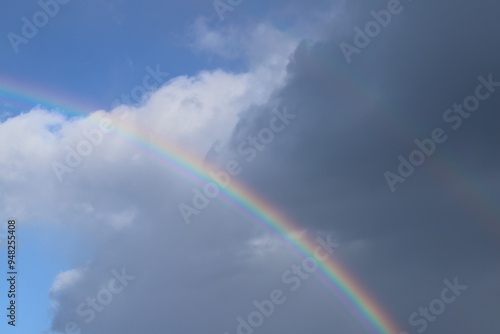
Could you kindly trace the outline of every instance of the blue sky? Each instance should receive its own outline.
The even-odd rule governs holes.
[[[18,320],[15,331],[19,333],[42,332],[50,327],[51,313],[51,303],[48,292],[51,288],[55,277],[61,272],[71,269],[75,264],[86,261],[90,256],[89,250],[82,241],[81,236],[75,238],[74,232],[65,228],[48,228],[44,226],[32,226],[24,228],[23,223],[18,221],[17,236],[19,243],[19,247],[17,255],[17,261],[19,277],[18,284]],[[12,327],[3,322],[0,325],[3,331],[13,331]],[[2,246],[1,256],[7,260],[7,250]],[[69,254],[67,250],[76,246],[79,252]],[[2,294],[1,303],[6,306],[9,300]]]
[[[475,4],[469,1],[352,0],[293,0],[287,1],[227,0],[235,6],[220,19],[212,0],[160,1],[102,0],[68,1],[24,44],[12,47],[12,33],[22,35],[24,22],[34,20],[45,5],[64,0],[23,0],[5,4],[0,14],[0,230],[10,217],[18,220],[19,300],[18,327],[10,328],[0,312],[1,332],[61,334],[69,322],[76,321],[83,334],[121,333],[194,333],[237,334],[241,318],[251,324],[256,305],[277,289],[285,292],[286,302],[274,305],[273,313],[252,329],[254,333],[380,333],[360,321],[345,302],[326,290],[320,280],[302,279],[298,260],[288,249],[217,199],[205,207],[201,195],[208,185],[192,185],[157,156],[152,160],[145,149],[152,143],[172,144],[223,170],[229,161],[242,162],[242,171],[233,178],[258,194],[263,201],[297,222],[298,228],[287,236],[298,240],[334,237],[339,245],[333,255],[370,292],[401,333],[499,333],[499,211],[491,205],[498,200],[500,162],[498,158],[500,90],[498,3]],[[88,322],[77,310],[95,296],[113,299]],[[139,148],[118,130],[105,131],[105,122],[141,137]],[[126,103],[120,96],[144,89],[149,91],[145,100]],[[182,203],[192,208],[192,223],[186,224]],[[4,276],[6,256],[4,248],[0,253],[0,275]],[[4,284],[0,284],[0,310],[7,302]],[[301,283],[297,291],[288,290],[291,277]],[[447,140],[436,140],[436,132],[446,135]],[[442,298],[454,290],[456,299]],[[432,320],[421,309],[430,308]]]
[[[171,2],[147,1],[136,3],[128,1],[72,1],[65,5],[61,5],[58,14],[45,26],[41,28],[35,38],[31,39],[28,44],[21,44],[17,55],[13,50],[7,38],[2,39],[0,46],[2,53],[0,68],[2,75],[64,96],[66,95],[100,108],[109,108],[116,97],[127,92],[142,80],[146,66],[158,65],[173,76],[184,75],[191,75],[202,69],[210,69],[221,65],[221,61],[216,58],[211,61],[202,53],[195,54],[190,48],[186,36],[193,21],[199,16],[203,16],[217,24],[221,24],[211,2],[207,1],[187,1],[175,3]],[[9,4],[9,10],[2,13],[1,31],[20,33],[23,23],[21,19],[24,15],[29,18],[41,9],[36,1],[22,1],[15,4]],[[227,14],[227,20],[241,19],[243,9],[248,16],[244,20],[256,19],[256,7],[249,3],[243,3],[237,12]],[[230,68],[238,68],[242,62],[225,62],[224,66]]]

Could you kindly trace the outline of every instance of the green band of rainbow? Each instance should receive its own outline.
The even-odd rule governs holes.
[[[298,239],[289,238],[300,230],[297,225],[264,200],[242,184],[232,179],[230,184],[223,189],[220,196],[227,203],[257,226],[276,237],[287,242],[295,252],[304,257],[314,257],[314,251],[317,246],[314,240],[306,236]],[[318,261],[319,267],[319,277],[345,304],[371,333],[395,334],[399,333],[397,327],[386,313],[348,272],[333,255],[324,261]],[[152,137],[146,129],[138,129],[137,125],[124,121],[116,123],[116,130],[114,134],[124,140],[143,154],[191,182],[200,185],[212,181],[208,173],[214,168],[185,150],[177,146],[171,141],[160,140]],[[30,101],[38,100],[24,93],[3,89],[3,96]],[[55,107],[56,103],[49,103],[45,102],[40,105]],[[72,114],[81,116],[86,114],[81,112],[71,111]],[[64,110],[70,110],[67,108],[60,108]]]
[[[223,199],[237,211],[263,230],[291,245],[302,257],[314,257],[314,251],[318,245],[314,240],[308,237],[297,239],[288,237],[296,234],[301,230],[298,226],[262,198],[254,193],[247,187],[233,179],[227,187],[221,192]],[[332,256],[323,262],[318,261],[323,282],[328,285],[331,290],[344,301],[359,319],[374,333],[399,334],[397,327],[386,313],[349,273],[333,256]],[[136,125],[131,126],[124,123],[117,127],[121,137],[125,139],[139,150],[167,168],[191,180],[196,179],[195,183],[202,185],[207,182],[213,182],[208,173],[216,167],[210,166],[206,162],[176,146],[171,142],[154,140],[145,130],[138,130]]]

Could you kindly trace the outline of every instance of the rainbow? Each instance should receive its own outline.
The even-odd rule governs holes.
[[[261,229],[282,241],[296,254],[302,257],[314,257],[314,250],[317,246],[316,242],[310,237],[290,238],[300,232],[298,225],[244,185],[232,179],[229,185],[221,190],[220,199],[229,205]],[[389,334],[399,334],[399,329],[383,309],[343,266],[333,255],[324,261],[318,261],[318,278],[350,309],[353,314],[370,333]],[[134,124],[125,121],[115,125],[117,129],[113,133],[154,161],[181,176],[190,182],[202,185],[212,180],[208,173],[214,169],[198,157],[177,146],[171,141],[160,140],[151,136],[146,129],[140,129]],[[26,102],[40,101],[36,98],[20,91],[3,89],[0,95],[6,97]],[[57,106],[56,111],[64,114],[83,115],[89,114],[81,110]],[[42,99],[39,106],[46,106],[54,108],[57,104]]]
[[[48,90],[32,85],[26,83],[22,83],[11,78],[0,76],[0,112],[7,115],[17,113],[21,110],[28,111],[35,107],[40,107],[49,110],[53,110],[64,115],[69,118],[80,118],[85,116],[91,110],[96,110],[96,107],[72,97],[68,98],[67,94],[55,94]],[[73,106],[79,106],[77,109]]]

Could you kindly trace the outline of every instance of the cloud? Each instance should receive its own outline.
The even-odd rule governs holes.
[[[288,57],[295,47],[299,40],[299,36],[278,29],[269,23],[263,22],[250,26],[237,26],[233,25],[215,26],[204,18],[197,18],[187,32],[185,38],[189,47],[196,52],[202,52],[211,56],[215,56],[227,59],[237,59],[244,62],[250,68],[250,72],[272,67],[276,71],[286,62]],[[275,73],[274,71],[267,74]]]
[[[61,291],[62,291],[72,285],[76,282],[82,277],[82,273],[81,270],[77,269],[73,269],[63,272],[59,273],[56,277],[50,290],[50,294],[55,294]]]

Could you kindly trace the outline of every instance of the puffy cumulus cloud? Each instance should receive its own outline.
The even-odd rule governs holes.
[[[13,145],[1,145],[0,186],[8,191],[2,192],[1,205],[6,216],[15,216],[24,224],[55,223],[69,225],[86,236],[92,235],[92,257],[89,262],[58,275],[49,291],[54,311],[51,331],[65,333],[76,325],[84,332],[94,333],[156,331],[167,327],[177,332],[216,331],[235,332],[239,315],[246,317],[253,307],[252,300],[268,299],[272,286],[290,292],[289,286],[282,282],[281,275],[296,261],[287,251],[257,230],[241,217],[215,200],[199,216],[195,225],[186,226],[179,212],[178,203],[192,201],[192,185],[150,156],[147,146],[136,137],[155,143],[161,147],[172,144],[203,158],[217,146],[223,146],[229,142],[242,113],[266,105],[277,88],[283,85],[293,41],[268,25],[255,27],[241,47],[248,56],[249,71],[234,74],[222,70],[204,71],[195,76],[174,78],[149,96],[139,107],[120,105],[108,112],[100,110],[86,116],[68,119],[53,111],[33,110],[6,120],[0,124],[1,137]],[[288,321],[284,316],[268,322],[277,327]],[[300,309],[299,297],[287,308]],[[325,297],[321,301],[327,308],[333,300]],[[293,294],[307,296],[304,290]],[[321,295],[321,287],[316,287],[316,294]]]
[[[77,281],[82,277],[82,273],[80,269],[72,269],[60,273],[57,275],[50,290],[50,294],[55,294],[65,289],[73,284]]]
[[[141,137],[159,144],[170,143],[203,158],[215,143],[227,141],[238,119],[238,114],[251,106],[264,104],[273,88],[283,80],[285,61],[280,68],[275,64],[262,64],[258,71],[238,74],[233,74],[218,70],[200,73],[193,77],[179,77],[171,80],[157,91],[141,107],[119,106],[109,112],[97,111],[85,117],[66,119],[57,113],[36,109],[8,119],[0,124],[0,135],[3,141],[11,143],[0,148],[2,174],[0,178],[3,188],[10,190],[2,193],[4,207],[7,215],[13,215],[20,218],[46,218],[50,220],[64,220],[76,212],[77,217],[81,214],[98,215],[97,205],[89,204],[90,194],[84,192],[93,186],[106,185],[106,189],[111,189],[127,175],[133,175],[145,160],[137,149],[132,149],[128,142],[137,140],[131,136]],[[111,128],[118,129],[109,133]],[[128,184],[139,182],[132,180]],[[57,208],[52,207],[58,202]]]
[[[0,179],[4,190],[1,195],[3,209],[5,214],[17,217],[32,217],[34,210],[41,209],[34,197],[29,205],[22,204],[30,192],[25,192],[31,187],[35,185],[41,190],[37,196],[50,196],[51,182],[51,175],[50,166],[47,162],[55,155],[58,136],[51,130],[64,123],[64,118],[59,115],[50,113],[46,111],[35,109],[29,113],[20,115],[6,120],[0,125],[0,137],[3,143],[10,143],[6,145],[1,145],[0,150],[1,161],[0,166],[1,174]]]
[[[171,80],[167,86],[161,89],[150,99],[146,108],[142,108],[137,112],[141,115],[137,121],[139,125],[159,135],[159,140],[168,140],[172,138],[181,146],[191,150],[199,155],[206,154],[212,145],[218,141],[226,141],[238,119],[238,112],[253,104],[264,104],[269,91],[264,89],[272,87],[273,82],[268,82],[258,75],[248,74],[234,75],[218,70],[213,72],[202,72],[195,78],[181,77]],[[263,84],[264,87],[260,87],[258,83]]]
[[[8,119],[2,123],[2,131],[0,134],[2,142],[8,142],[12,144],[8,145],[2,145],[0,155],[2,159],[5,163],[1,166],[2,177],[7,181],[19,181],[28,179],[26,173],[33,173],[39,170],[36,165],[30,163],[30,160],[35,161],[43,159],[46,155],[52,155],[54,150],[54,145],[58,138],[51,129],[63,123],[63,117],[59,115],[49,113],[43,110],[36,109],[28,114],[23,114],[13,118]]]

